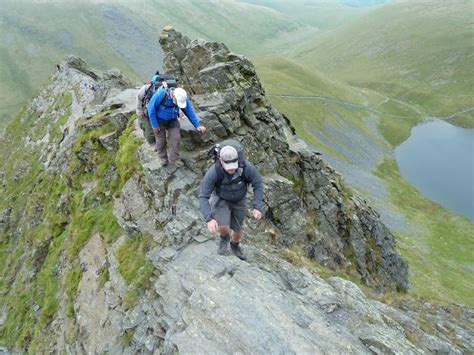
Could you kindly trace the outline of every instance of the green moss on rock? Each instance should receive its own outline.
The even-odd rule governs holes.
[[[74,316],[73,306],[82,274],[77,258],[80,251],[90,238],[97,233],[107,242],[111,243],[124,233],[113,214],[113,193],[119,191],[128,178],[140,169],[137,153],[141,141],[132,135],[134,116],[120,138],[118,153],[107,151],[97,138],[116,129],[111,123],[105,121],[102,126],[80,128],[68,160],[68,169],[60,172],[46,171],[39,162],[39,152],[24,144],[24,136],[29,132],[36,117],[23,112],[12,122],[0,144],[0,169],[3,173],[3,189],[0,194],[0,212],[11,207],[10,231],[0,231],[0,303],[6,307],[7,317],[0,329],[2,344],[21,351],[40,352],[47,348],[54,340],[54,334],[51,324],[59,309],[60,298],[64,292],[67,299],[67,313],[70,318]],[[122,266],[128,280],[136,280],[129,285],[130,295],[135,294],[145,285],[152,271],[151,264],[146,261],[144,254],[149,246],[149,241],[141,245],[128,245],[138,261],[137,268],[122,258]],[[51,139],[57,141],[62,135],[61,126],[69,119],[72,96],[64,95],[57,100],[54,110],[62,114],[53,125]],[[109,279],[106,267],[100,278],[102,285]],[[130,297],[130,305],[136,297]],[[14,230],[15,238],[11,237]]]

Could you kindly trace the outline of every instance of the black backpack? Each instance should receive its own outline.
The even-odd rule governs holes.
[[[151,85],[147,88],[142,99],[142,107],[146,108],[151,98],[155,92],[161,85],[162,84],[159,85],[150,81],[146,83]]]
[[[222,143],[217,143],[208,151],[208,155],[212,157],[214,161],[218,161],[219,159],[219,154],[221,149],[225,146],[231,146],[235,148],[237,150],[238,154],[239,163],[239,167],[241,167],[245,166],[245,159],[243,145],[238,141],[230,139],[226,140],[221,142]]]
[[[239,164],[239,168],[244,168],[243,177],[245,172],[245,158],[243,145],[238,141],[229,139],[215,145],[208,151],[208,155],[214,158],[216,171],[218,178],[218,185],[222,182],[225,176],[224,171],[219,161],[219,154],[221,149],[226,146],[232,146],[237,150],[238,154]]]
[[[168,74],[159,74],[158,77],[157,81],[157,85],[160,86],[165,82],[167,83],[168,88],[176,88],[178,85],[178,80],[175,76]]]
[[[150,81],[146,83],[150,85],[145,92],[144,96],[142,100],[142,107],[146,108],[153,95],[163,84],[163,81],[167,83],[168,88],[176,88],[178,83],[178,81],[174,76],[167,74],[159,74],[157,79],[155,83],[154,83]],[[167,95],[165,95],[161,103],[162,104],[166,99]]]

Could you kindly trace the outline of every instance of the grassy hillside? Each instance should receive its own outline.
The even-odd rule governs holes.
[[[302,23],[309,25],[324,31],[333,29],[347,22],[352,20],[363,13],[365,9],[352,6],[344,3],[338,0],[295,0],[291,1],[285,0],[237,0],[241,2],[249,3],[269,8],[279,12],[296,21]]]
[[[267,58],[256,61],[256,66],[270,100],[278,109],[289,117],[298,134],[324,154],[326,159],[341,172],[346,180],[362,194],[366,196],[381,214],[388,216],[386,220],[398,238],[400,251],[409,262],[411,270],[412,294],[430,299],[474,305],[472,297],[474,278],[471,268],[473,259],[470,251],[474,249],[474,225],[464,218],[457,216],[425,198],[400,176],[396,163],[391,156],[391,151],[409,136],[411,128],[423,118],[413,106],[399,100],[389,99],[372,90],[355,88],[285,59]],[[297,97],[270,96],[277,94],[293,95]]]
[[[260,57],[254,60],[254,64],[258,70],[259,76],[264,80],[265,84],[266,93],[273,95],[278,94],[331,96],[343,100],[352,101],[359,104],[368,106],[373,105],[381,101],[380,98],[373,94],[368,90],[356,89],[346,84],[328,76],[316,70],[310,70],[303,66],[283,58],[273,57]]]
[[[370,129],[360,123],[363,116],[373,115],[377,116],[379,120],[377,128],[392,148],[404,141],[409,135],[412,126],[422,120],[419,112],[408,104],[401,101],[387,98],[375,91],[369,89],[353,87],[315,70],[303,66],[282,58],[268,57],[261,57],[254,62],[263,81],[267,94],[280,110],[288,115],[295,126],[301,128],[300,132],[308,142],[315,142],[315,136],[303,127],[308,126],[314,126],[321,130],[325,123],[333,122],[335,117],[333,107],[337,106],[339,110],[350,112],[344,117],[356,126],[364,126],[364,130],[368,135],[372,134]],[[284,95],[297,96],[309,96],[302,99],[286,97],[281,97]]]
[[[158,45],[158,37],[164,24],[170,24],[192,37],[200,37],[224,42],[234,51],[247,54],[267,50],[273,46],[287,48],[290,43],[300,42],[307,34],[317,32],[313,27],[295,21],[278,12],[268,8],[226,0],[217,2],[184,0],[179,2],[160,0],[156,1],[148,0],[141,2],[118,1],[108,2],[90,0],[86,1],[36,2],[5,0],[0,9],[0,28],[2,39],[0,43],[0,129],[11,115],[17,111],[26,100],[32,97],[35,90],[55,70],[54,65],[70,54],[81,56],[92,65],[100,69],[118,68],[133,78],[141,81],[161,66],[162,52]]]
[[[48,76],[56,70],[54,65],[64,59],[66,55],[73,54],[83,57],[93,66],[104,69],[116,67],[133,77],[139,77],[114,50],[108,43],[101,13],[97,8],[71,2],[61,3],[39,3],[3,1],[0,13],[0,30],[2,38],[0,45],[0,127],[2,127],[11,115],[18,110],[24,102],[33,96],[39,86],[44,83]]]
[[[293,59],[309,68],[320,70],[356,86],[370,88],[416,106],[428,115],[446,117],[473,107],[474,67],[472,13],[473,9],[471,1],[460,0],[445,2],[431,1],[399,1],[387,4],[369,11],[352,23],[317,37],[294,53]],[[449,118],[452,122],[474,127],[473,111]]]
[[[304,23],[296,21],[288,14],[279,12],[271,8],[233,0],[205,1],[182,0],[178,2],[163,0],[149,1],[145,5],[121,0],[121,6],[125,7],[158,28],[166,24],[170,24],[175,28],[191,38],[202,38],[225,43],[233,51],[254,57],[259,54],[270,52],[291,46],[315,35],[319,30]]]
[[[357,7],[373,6],[376,5],[382,4],[387,2],[391,0],[340,0],[340,2],[346,5]]]
[[[399,244],[399,249],[409,262],[411,270],[412,294],[430,299],[434,298],[446,302],[464,303],[472,307],[474,306],[474,273],[472,272],[474,243],[474,224],[465,218],[456,215],[448,211],[441,206],[429,200],[403,179],[394,160],[387,157],[375,170],[375,174],[387,182],[390,193],[390,197],[386,202],[406,215],[410,221],[411,227],[406,233],[397,233]]]
[[[113,196],[135,171],[139,171],[137,153],[140,141],[131,134],[136,116],[131,116],[128,128],[121,132],[118,152],[107,151],[96,138],[108,132],[117,132],[117,127],[104,118],[111,110],[101,112],[91,119],[96,121],[98,125],[88,126],[86,121],[76,121],[76,134],[68,159],[67,170],[45,169],[41,161],[41,151],[36,144],[44,137],[49,138],[49,145],[57,148],[64,138],[64,128],[72,113],[76,92],[65,92],[61,95],[50,91],[51,87],[42,87],[42,99],[55,97],[54,102],[43,111],[26,108],[18,114],[5,131],[5,136],[0,141],[0,165],[2,189],[0,189],[0,210],[3,216],[7,213],[7,225],[3,224],[0,229],[0,303],[4,317],[0,323],[0,343],[26,350],[30,353],[39,353],[41,349],[47,349],[55,333],[50,323],[59,314],[70,319],[74,317],[74,301],[82,275],[79,253],[90,237],[97,233],[109,244],[124,234],[113,214]],[[150,271],[141,248],[148,238],[137,234],[138,241],[132,250],[122,250],[126,254],[119,262],[120,274],[133,274],[134,281],[139,283],[145,277],[149,277]],[[107,181],[106,175],[112,170],[117,171],[112,181]],[[86,191],[84,183],[96,181],[92,190]],[[70,343],[76,335],[73,327],[67,336]],[[142,289],[140,284],[134,285],[129,288],[138,293]],[[127,257],[133,257],[134,263],[129,269]],[[100,274],[104,283],[109,275]],[[132,268],[140,269],[140,274],[136,275]],[[86,147],[88,154],[80,152]]]

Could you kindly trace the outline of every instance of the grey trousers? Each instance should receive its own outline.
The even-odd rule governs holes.
[[[180,132],[179,120],[174,127],[165,127],[160,124],[160,132],[155,135],[156,139],[156,145],[159,157],[162,161],[167,162],[168,160],[168,154],[167,150],[169,149],[169,160],[175,161],[180,159],[180,154],[179,150],[181,137]]]

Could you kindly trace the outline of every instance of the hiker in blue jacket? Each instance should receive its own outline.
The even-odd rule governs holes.
[[[167,165],[169,161],[176,166],[181,168],[184,164],[180,158],[179,146],[181,138],[180,131],[180,125],[178,119],[181,109],[199,133],[204,133],[206,130],[205,126],[201,125],[199,119],[195,113],[184,89],[180,88],[170,88],[164,83],[154,94],[147,106],[148,114],[156,139],[156,145],[158,153],[163,165]],[[168,142],[170,150],[168,160],[167,147]]]
[[[247,209],[246,204],[246,196],[249,184],[252,185],[254,196],[252,215],[257,220],[262,219],[263,197],[263,185],[261,177],[254,165],[246,159],[240,163],[237,150],[231,146],[224,146],[220,151],[218,160],[208,170],[203,179],[200,189],[199,196],[200,210],[207,224],[208,230],[213,234],[219,232],[220,238],[218,254],[223,255],[227,253],[229,242],[233,253],[242,260],[247,260],[239,244],[243,234],[242,228]]]

